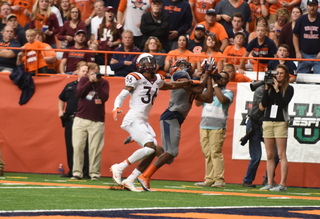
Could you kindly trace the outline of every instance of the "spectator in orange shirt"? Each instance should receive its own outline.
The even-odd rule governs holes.
[[[48,72],[48,73],[53,74],[57,73],[55,70],[55,65],[57,61],[57,59],[56,52],[52,50],[52,49],[49,44],[44,43],[47,47],[50,47],[50,49],[49,51],[43,50],[45,51],[41,51],[47,64]],[[46,37],[42,30],[38,28],[35,28],[34,30],[36,34],[35,39],[35,41],[39,41],[43,43],[45,40]]]
[[[18,55],[17,61],[17,65],[20,65],[23,61],[25,64],[25,66],[28,71],[34,76],[36,72],[37,68],[38,69],[38,73],[46,73],[48,72],[47,65],[43,56],[42,52],[36,52],[39,50],[33,50],[36,49],[44,49],[49,52],[50,48],[50,47],[43,43],[39,41],[35,41],[36,32],[34,30],[30,29],[26,31],[26,36],[28,43],[26,43],[22,48],[21,46],[22,53],[21,51]]]
[[[18,16],[17,17],[19,23],[23,28],[29,22],[29,18],[32,8],[36,1],[37,0],[9,0],[8,2],[12,9],[14,14]]]
[[[218,72],[221,72],[223,69],[223,61],[222,54],[219,49],[217,42],[216,36],[212,34],[209,34],[206,39],[204,45],[204,47],[202,52],[197,59],[197,71],[193,76],[196,78],[200,78],[200,77],[202,73],[202,69],[203,65],[202,64],[204,60],[210,58],[210,57],[214,58],[216,66],[217,66],[218,70]]]
[[[193,26],[195,26],[199,23],[205,21],[205,18],[206,12],[209,8],[213,8],[214,9],[216,5],[220,0],[189,0],[189,3],[191,8],[193,19]]]
[[[234,65],[230,64],[226,64],[223,71],[228,73],[229,75],[229,82],[251,82],[252,80],[243,74],[239,73],[237,73]]]
[[[228,36],[225,29],[220,23],[216,22],[216,13],[214,9],[207,9],[205,17],[206,21],[198,23],[201,24],[203,24],[207,30],[206,33],[209,34],[215,34],[217,39],[218,45],[220,49],[220,51],[223,51],[228,45]],[[195,30],[194,29],[192,33],[190,36],[190,40],[193,40],[194,38],[194,34]]]
[[[241,32],[236,32],[234,38],[234,45],[226,46],[228,47],[224,50],[223,55],[225,56],[242,57],[244,54],[246,50],[246,48],[242,46],[245,40],[245,33]],[[232,64],[234,65],[238,68],[240,64],[241,59],[235,58],[224,58],[224,64]]]
[[[196,60],[195,56],[188,56],[191,55],[195,55],[195,54],[188,50],[187,51],[188,41],[186,35],[180,35],[178,39],[178,49],[173,50],[169,52],[166,58],[165,63],[164,71],[168,73],[170,69],[175,62],[175,61],[180,60],[186,60],[190,63],[192,67],[190,72],[193,73],[195,69],[196,65]]]
[[[266,18],[267,18],[269,14],[268,7],[269,4],[264,1],[266,0],[249,0],[248,3],[250,8],[252,20],[252,22],[246,24],[250,27],[248,27],[250,33],[254,31],[256,26],[256,21],[258,17],[262,16]]]

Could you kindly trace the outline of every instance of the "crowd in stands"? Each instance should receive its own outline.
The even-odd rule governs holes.
[[[35,56],[32,61],[37,63],[37,73],[44,73],[73,74],[79,61],[95,62],[100,65],[109,65],[116,76],[122,77],[135,70],[135,61],[138,54],[116,54],[111,51],[128,52],[144,52],[157,53],[157,72],[169,78],[171,68],[175,61],[184,59],[190,62],[194,78],[199,78],[201,71],[201,60],[214,56],[219,72],[223,71],[225,65],[230,64],[234,65],[237,72],[243,73],[249,69],[264,71],[277,66],[268,64],[269,60],[240,59],[236,57],[295,58],[317,58],[320,51],[319,43],[313,43],[319,40],[318,27],[319,21],[317,0],[286,0],[281,2],[272,0],[223,0],[217,1],[201,0],[141,0],[137,1],[119,0],[114,1],[91,0],[87,1],[61,0],[35,0],[31,1],[15,0],[4,0],[1,4],[0,13],[1,47],[21,47],[22,51],[0,54],[0,66],[3,71],[11,71],[22,61],[26,66],[28,59],[25,55],[34,48],[65,49],[81,51],[65,51],[61,60],[57,59],[51,52],[43,51],[38,60]],[[318,66],[316,62],[298,62],[297,73],[318,73]],[[37,29],[36,33],[46,45],[37,43],[30,43],[25,34],[29,29]],[[13,30],[13,37],[5,37],[5,26],[11,26]],[[279,56],[278,47],[285,48],[286,55]],[[86,53],[81,50],[91,50],[93,53]],[[97,51],[108,51],[108,55]],[[295,72],[291,75],[296,75],[296,69],[289,69]],[[35,37],[34,41],[39,41],[39,37]]]

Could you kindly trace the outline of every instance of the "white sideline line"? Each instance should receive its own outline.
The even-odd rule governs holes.
[[[163,207],[143,208],[124,208],[104,209],[76,209],[46,210],[24,210],[4,211],[0,211],[0,213],[28,213],[49,212],[67,212],[71,211],[73,212],[77,211],[78,212],[99,211],[117,211],[121,210],[125,211],[140,210],[162,210],[187,209],[220,209],[249,208],[303,208],[309,208],[311,207],[316,208],[320,208],[320,205],[316,205],[312,206],[313,205],[309,206],[230,206],[210,207]]]

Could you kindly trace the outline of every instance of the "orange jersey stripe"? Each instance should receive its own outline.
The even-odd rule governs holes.
[[[133,76],[138,80],[142,78],[137,74],[135,73],[129,73],[129,75]]]

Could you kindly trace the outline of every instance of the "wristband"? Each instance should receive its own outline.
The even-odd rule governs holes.
[[[218,84],[216,84],[212,86],[213,88],[218,87]]]

